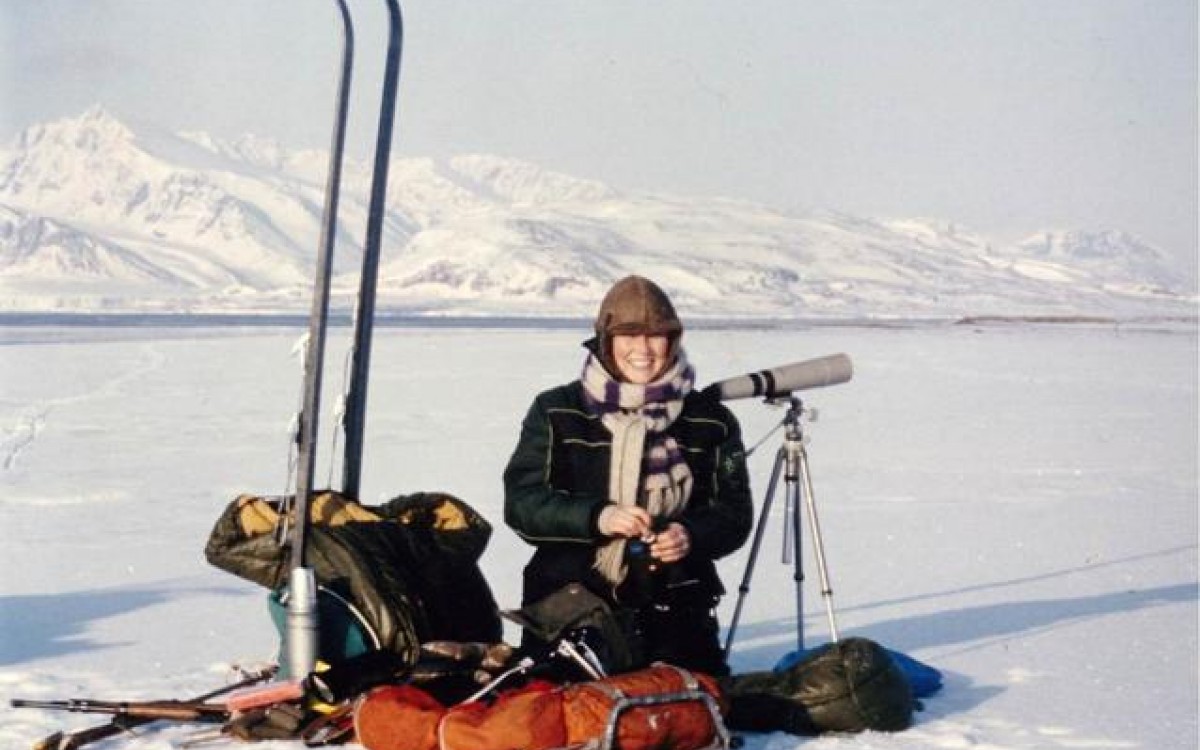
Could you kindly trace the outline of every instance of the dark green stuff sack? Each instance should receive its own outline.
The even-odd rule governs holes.
[[[849,638],[815,649],[803,659],[785,670],[734,675],[727,686],[732,710],[727,722],[731,729],[747,731],[784,731],[801,735],[814,735],[827,732],[900,731],[911,726],[915,703],[908,681],[886,650],[874,641],[862,638]]]

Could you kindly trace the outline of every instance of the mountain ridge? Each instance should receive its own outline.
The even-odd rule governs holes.
[[[746,318],[837,317],[871,318],[1012,315],[1195,315],[1196,296],[1160,250],[1119,229],[1039,231],[1016,243],[997,242],[951,221],[919,218],[877,219],[830,211],[789,213],[741,200],[627,191],[511,158],[472,154],[444,158],[394,157],[390,168],[377,305],[381,313],[575,316],[589,312],[612,281],[631,272],[656,278],[690,315]],[[271,139],[249,136],[226,142],[198,132],[175,134],[135,130],[98,106],[78,116],[32,126],[0,154],[0,309],[23,311],[69,310],[298,312],[307,309],[320,228],[327,154],[314,150],[291,151]],[[348,160],[343,173],[332,298],[339,310],[352,308],[370,183],[368,166]]]

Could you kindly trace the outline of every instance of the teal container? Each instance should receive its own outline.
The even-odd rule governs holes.
[[[380,639],[363,615],[348,599],[326,587],[318,585],[317,591],[318,646],[317,655],[318,661],[331,665],[381,648]],[[287,678],[302,678],[307,675],[291,675],[286,657],[286,639],[288,590],[286,586],[269,593],[268,606],[271,619],[281,639],[280,653],[284,655],[281,665],[281,676]]]

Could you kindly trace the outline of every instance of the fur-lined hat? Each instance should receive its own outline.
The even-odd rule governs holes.
[[[601,303],[594,325],[599,353],[602,361],[610,372],[614,372],[611,359],[611,340],[614,335],[662,335],[670,339],[672,359],[678,350],[679,340],[683,331],[683,326],[668,296],[656,283],[642,276],[632,275],[618,280],[606,294]]]
[[[670,337],[678,337],[684,328],[670,300],[664,291],[651,280],[633,274],[616,282],[602,300],[594,326],[596,334],[602,339],[619,334],[664,335]]]

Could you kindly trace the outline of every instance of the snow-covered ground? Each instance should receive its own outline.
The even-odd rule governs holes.
[[[1193,750],[1197,745],[1197,333],[1194,327],[964,326],[693,331],[686,342],[703,382],[844,350],[857,366],[851,383],[801,394],[821,416],[805,430],[841,632],[869,637],[943,669],[947,682],[906,733],[805,739],[779,735],[748,737],[747,748],[1132,748]],[[298,329],[188,329],[4,327],[0,340],[0,748],[24,748],[54,728],[86,726],[103,718],[8,708],[9,698],[157,698],[200,693],[227,680],[230,665],[268,661],[277,645],[261,590],[208,566],[201,552],[214,519],[238,492],[281,493],[288,485],[288,425],[299,402],[300,366],[291,353]],[[526,547],[502,525],[500,475],[534,392],[575,376],[584,330],[386,328],[376,333],[363,492],[368,503],[416,490],[447,490],[469,501],[497,525],[484,566],[501,605],[515,605]],[[762,670],[795,645],[791,569],[780,562],[782,519],[773,513],[733,652],[735,671]],[[753,400],[731,402],[751,445],[776,426],[783,412]],[[195,728],[160,725],[121,746],[168,749]],[[809,646],[827,637],[824,613],[811,583],[804,617]],[[750,459],[760,501],[779,439],[777,432]],[[345,329],[332,333],[327,384],[338,390]],[[721,564],[727,586],[735,591],[746,562],[745,550]],[[327,409],[322,434],[333,434]]]

